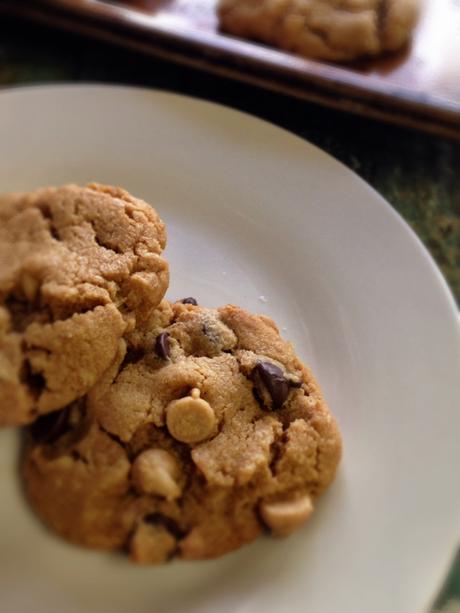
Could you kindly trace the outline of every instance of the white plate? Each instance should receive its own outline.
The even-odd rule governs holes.
[[[267,123],[218,106],[165,93],[101,86],[58,86],[11,91],[0,94],[0,191],[30,189],[40,185],[94,180],[122,185],[155,205],[168,224],[172,281],[169,297],[196,296],[202,304],[215,305],[230,302],[273,316],[316,372],[344,433],[345,455],[338,479],[319,505],[313,520],[295,536],[283,541],[264,539],[218,561],[174,564],[159,568],[135,568],[118,557],[76,549],[47,534],[26,508],[16,477],[16,434],[10,430],[0,433],[0,592],[2,613],[141,613],[204,612],[419,613],[435,589],[460,534],[460,489],[457,482],[460,463],[458,380],[460,364],[459,328],[454,301],[432,260],[410,229],[374,191],[332,158],[311,145]]]

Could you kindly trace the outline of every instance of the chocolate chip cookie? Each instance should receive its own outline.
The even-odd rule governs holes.
[[[420,0],[220,0],[218,12],[222,30],[237,36],[256,40],[310,58],[338,61],[348,61],[363,56],[374,56],[387,51],[395,51],[407,43],[417,19]]]
[[[165,227],[152,207],[121,189],[92,184],[85,187],[69,186],[42,189],[28,194],[12,194],[0,198],[0,425],[17,425],[32,422],[37,416],[63,407],[85,394],[124,351],[123,336],[150,317],[151,312],[161,301],[169,283],[168,265],[161,255],[165,245]]]
[[[282,339],[272,319],[251,314],[235,306],[209,310],[189,303],[163,304],[144,327],[139,326],[128,339],[130,347],[120,368],[109,370],[87,396],[60,413],[42,417],[32,427],[24,464],[25,487],[32,506],[47,525],[68,540],[85,546],[126,551],[136,563],[161,563],[173,557],[197,559],[218,557],[255,539],[264,530],[276,535],[287,535],[305,522],[313,511],[315,500],[333,480],[341,453],[341,441],[337,426],[309,369],[297,357],[291,344]]]

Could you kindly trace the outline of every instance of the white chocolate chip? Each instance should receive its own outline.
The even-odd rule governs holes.
[[[176,547],[176,539],[164,526],[149,525],[148,523],[142,522],[137,528],[132,536],[129,544],[130,556],[133,561],[138,564],[160,564],[166,562],[173,553]]]
[[[307,495],[293,500],[268,502],[263,501],[260,505],[260,514],[263,520],[275,535],[282,536],[286,536],[295,530],[295,529],[309,518],[313,511],[313,506],[311,498]]]
[[[191,396],[173,401],[166,407],[166,422],[169,432],[176,440],[187,443],[196,443],[208,439],[216,430],[217,422],[215,413],[209,403],[200,398],[200,391],[196,388],[191,391]]]
[[[132,466],[131,474],[135,487],[141,492],[161,496],[169,500],[177,499],[181,494],[181,489],[178,484],[178,480],[180,472],[180,468],[176,460],[171,453],[161,449],[148,449],[138,455]]]

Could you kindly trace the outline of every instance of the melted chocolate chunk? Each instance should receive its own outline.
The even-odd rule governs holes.
[[[188,297],[178,301],[184,304],[188,304],[196,306],[198,306],[198,303],[195,298],[191,297]]]
[[[169,339],[170,335],[166,331],[157,336],[155,343],[155,353],[162,359],[167,361],[170,357],[170,343]]]
[[[275,410],[280,409],[288,397],[290,385],[283,372],[278,366],[269,362],[258,362],[252,372],[252,378],[256,387],[259,396],[262,400],[263,407],[269,410]]]

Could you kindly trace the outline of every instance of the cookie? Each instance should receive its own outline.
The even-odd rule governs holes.
[[[218,11],[221,30],[236,36],[255,40],[310,58],[337,61],[348,61],[364,56],[373,56],[389,51],[395,51],[407,42],[416,23],[419,9],[419,0],[220,0]]]
[[[151,325],[137,331],[133,348],[128,352],[118,372],[107,373],[89,394],[63,412],[41,418],[32,428],[24,463],[24,478],[27,495],[35,511],[50,528],[70,541],[84,546],[126,551],[134,562],[145,564],[161,563],[173,557],[188,559],[215,558],[248,543],[265,531],[282,536],[289,534],[310,518],[316,499],[332,481],[342,452],[339,430],[309,369],[297,357],[291,344],[281,338],[273,321],[230,305],[216,310],[187,304],[166,305]]]
[[[154,209],[121,189],[92,184],[85,187],[69,186],[41,189],[32,193],[7,195],[0,198],[0,425],[16,425],[29,423],[39,415],[62,408],[88,391],[124,350],[123,336],[147,319],[163,298],[169,281],[168,266],[161,254],[165,246],[165,228]]]

